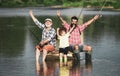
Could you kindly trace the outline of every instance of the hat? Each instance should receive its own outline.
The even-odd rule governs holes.
[[[48,18],[47,19],[46,17],[45,22],[48,21],[52,22],[52,19]]]

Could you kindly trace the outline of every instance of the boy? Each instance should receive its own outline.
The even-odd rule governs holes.
[[[74,28],[76,26],[73,26],[67,33],[65,28],[57,28],[57,34],[59,41],[59,52],[60,56],[59,54],[60,63],[62,63],[63,59],[63,54],[64,56],[64,63],[66,66],[67,60],[67,56],[69,49],[70,51],[69,44],[69,37],[71,32]]]

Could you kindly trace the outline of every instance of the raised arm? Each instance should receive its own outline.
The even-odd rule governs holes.
[[[75,27],[75,25],[73,25],[73,27],[68,31],[69,35],[73,30]]]
[[[85,21],[85,25],[89,25],[90,24],[99,18],[99,15],[95,15],[93,18],[86,22]]]
[[[57,10],[57,15],[64,25],[66,22],[61,16],[60,10]]]
[[[83,26],[77,26],[79,27],[81,32],[89,25],[93,22],[99,18],[99,15],[95,15],[93,18],[83,24],[81,25]]]
[[[37,19],[33,14],[32,9],[31,11],[30,9],[29,14],[34,22],[39,28],[43,29],[43,28],[46,26],[37,20]]]
[[[59,34],[59,29],[61,28],[57,28],[57,33],[58,39],[60,35]]]
[[[34,22],[37,21],[37,20],[33,14],[32,9],[31,11],[30,9],[29,14]]]

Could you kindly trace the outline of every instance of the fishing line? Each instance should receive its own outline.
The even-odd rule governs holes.
[[[29,19],[30,18],[26,17],[26,26],[27,24],[26,28],[36,39],[39,43],[40,40],[39,39],[30,28],[30,27],[27,26],[30,25]]]
[[[39,42],[39,39],[35,34],[30,28],[28,25],[30,25],[30,18],[28,17],[26,17],[26,22],[24,23],[28,26],[25,27],[26,29],[27,30],[35,37],[38,42]]]
[[[30,33],[35,37],[38,42],[41,41],[39,39],[34,33],[28,26],[26,26],[27,30],[29,30]]]
[[[107,1],[108,0],[105,0],[101,8],[98,12],[98,13],[100,16],[101,17],[103,16],[100,14],[103,9],[103,8],[105,5]]]

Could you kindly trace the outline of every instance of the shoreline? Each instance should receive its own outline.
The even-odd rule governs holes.
[[[62,15],[66,16],[67,15],[68,16],[79,15],[79,11],[80,12],[82,8],[78,7],[74,8],[75,7],[64,8],[58,7],[60,8],[56,7],[57,8],[53,7],[25,7],[23,8],[19,7],[21,8],[0,8],[0,17],[4,17],[19,16],[29,16],[29,10],[33,10],[34,14],[39,16],[42,15],[52,16],[56,16],[56,12],[57,10],[61,10]],[[105,15],[113,15],[111,14],[116,15],[120,15],[120,11],[118,8],[118,10],[111,8],[104,8],[101,12],[100,14]],[[101,8],[84,8],[82,12],[82,15],[93,15],[98,14],[98,13]]]

